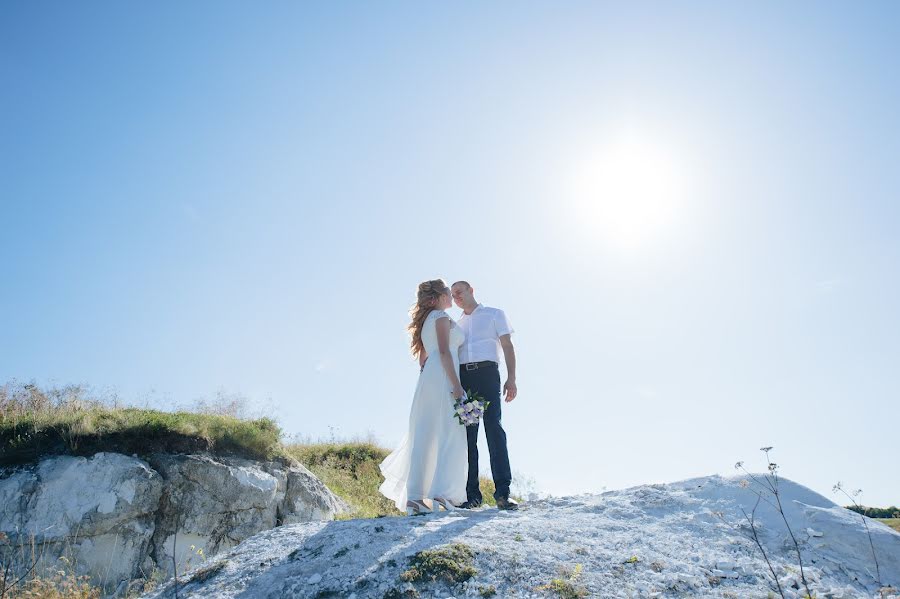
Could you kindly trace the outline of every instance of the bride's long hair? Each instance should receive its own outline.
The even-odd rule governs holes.
[[[443,280],[437,279],[423,282],[418,285],[416,302],[410,309],[411,322],[406,329],[411,333],[411,348],[413,356],[417,358],[424,350],[421,334],[425,320],[431,311],[438,307],[441,296],[449,292],[449,289]]]

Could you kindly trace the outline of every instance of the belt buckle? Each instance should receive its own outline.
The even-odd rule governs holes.
[[[466,363],[465,367],[467,371],[477,370],[479,368],[478,363]]]

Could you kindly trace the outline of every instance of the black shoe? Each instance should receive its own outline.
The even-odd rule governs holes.
[[[477,502],[470,500],[468,500],[456,506],[457,508],[470,510],[471,509],[475,509],[481,506],[481,502]]]
[[[497,508],[500,510],[515,511],[519,509],[519,504],[513,500],[505,497],[501,497],[496,499]]]

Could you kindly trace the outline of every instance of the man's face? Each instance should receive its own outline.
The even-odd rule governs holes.
[[[464,308],[465,303],[472,301],[473,296],[471,287],[467,287],[466,285],[458,284],[452,286],[451,291],[454,302],[459,308]]]

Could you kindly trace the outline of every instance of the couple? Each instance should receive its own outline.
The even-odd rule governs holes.
[[[479,425],[462,426],[453,415],[454,402],[469,392],[478,394],[489,403],[483,418],[490,456],[492,474],[496,489],[494,496],[499,509],[514,510],[519,507],[509,496],[511,476],[505,433],[501,425],[499,350],[502,346],[509,378],[503,388],[506,402],[514,400],[517,393],[515,381],[515,354],[510,338],[512,331],[502,310],[483,306],[475,301],[473,287],[465,281],[454,282],[452,289],[439,279],[421,283],[418,288],[417,301],[411,312],[412,354],[418,358],[421,369],[412,404],[408,432],[398,448],[380,464],[385,480],[379,490],[409,515],[426,513],[443,508],[448,511],[458,507],[470,509],[481,506],[482,497],[479,487],[477,442]],[[454,322],[445,311],[453,301],[465,312],[458,322]]]

